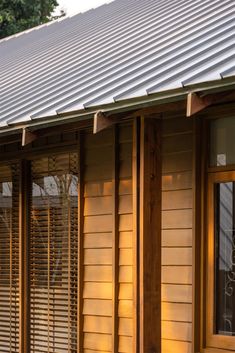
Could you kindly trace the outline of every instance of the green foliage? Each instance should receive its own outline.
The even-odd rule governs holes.
[[[2,38],[33,27],[47,22],[54,18],[51,14],[58,5],[57,0],[0,0],[0,38]],[[62,17],[65,13],[60,13]]]

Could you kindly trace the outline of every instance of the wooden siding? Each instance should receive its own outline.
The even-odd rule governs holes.
[[[163,172],[162,179],[162,353],[192,353],[192,262],[193,192],[192,186],[193,164],[193,120],[183,118],[163,119],[163,131],[162,148],[163,152],[162,165]]]
[[[115,154],[117,159],[117,198],[115,202],[115,186],[113,182],[115,161],[114,156],[114,129],[110,129],[95,135],[87,133],[85,137],[85,174],[84,197],[84,277],[83,294],[84,340],[83,344],[84,352],[114,352],[116,347],[119,353],[129,353],[133,352],[134,307],[133,303],[134,281],[133,271],[134,255],[133,247],[134,241],[133,237],[132,174],[132,125],[118,127],[116,135],[117,139],[115,147],[119,150]],[[115,252],[117,257],[117,283],[114,277],[115,265],[114,266]],[[117,299],[117,316],[115,317],[115,295]],[[115,232],[119,242],[114,241]],[[114,229],[116,216],[117,230]],[[114,203],[118,206],[115,212]]]

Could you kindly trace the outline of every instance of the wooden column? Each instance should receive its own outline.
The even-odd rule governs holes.
[[[82,131],[79,133],[78,154],[79,159],[78,163],[79,167],[78,190],[78,272],[77,277],[78,282],[77,303],[78,301],[77,310],[77,352],[82,353],[84,350],[84,333],[83,306],[83,302],[84,302],[83,298],[84,278],[84,137]]]
[[[133,195],[132,199],[133,203],[133,238],[132,242],[133,252],[133,311],[133,353],[139,352],[139,339],[138,341],[139,333],[139,275],[138,271],[139,267],[139,208],[139,171],[140,167],[139,163],[140,141],[140,121],[137,117],[133,122],[133,137],[132,160],[132,172],[133,184],[132,182]]]
[[[112,318],[113,322],[112,333],[112,353],[117,353],[118,351],[118,305],[119,283],[119,223],[118,210],[119,200],[118,196],[119,182],[119,144],[118,127],[114,125],[113,130],[113,213],[113,247],[112,245],[113,251],[112,265],[113,267],[112,271],[113,283],[113,296],[112,294],[113,302],[113,307]]]
[[[140,245],[139,249],[140,263],[140,353],[161,353],[161,144],[160,142],[161,138],[160,121],[155,118],[147,117],[141,117],[140,146]]]
[[[22,160],[20,167],[20,181],[19,204],[19,226],[20,248],[19,266],[20,272],[20,284],[19,282],[20,290],[20,337],[19,339],[20,353],[30,353],[30,334],[29,336],[30,328],[30,289],[29,266],[30,258],[29,251],[29,240],[30,208],[30,201],[31,186],[30,165],[30,161]]]

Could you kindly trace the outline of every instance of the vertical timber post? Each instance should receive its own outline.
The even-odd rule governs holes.
[[[30,261],[29,256],[29,246],[30,218],[30,199],[31,187],[30,162],[22,159],[20,167],[20,181],[19,204],[19,226],[20,248],[19,260],[20,278],[20,335],[19,339],[20,353],[29,353],[30,349],[30,281],[30,272],[29,265]]]
[[[112,262],[113,270],[112,268],[113,280],[113,293],[112,297],[113,303],[113,310],[112,317],[113,323],[112,334],[113,332],[112,339],[112,353],[118,353],[118,304],[119,282],[119,227],[118,206],[119,172],[119,139],[118,126],[114,126],[113,129],[113,212],[112,210],[113,216],[113,257]]]
[[[140,245],[139,251],[140,261],[140,353],[161,353],[161,128],[161,123],[158,119],[150,117],[141,117],[140,146]]]
[[[140,141],[140,119],[136,118],[133,122],[133,131],[132,166],[133,183],[132,185],[133,191],[133,195],[132,199],[133,203],[133,238],[132,242],[133,252],[133,312],[133,353],[139,353],[139,289],[139,229],[139,213],[140,209],[139,200],[139,171],[140,167],[139,163]]]
[[[78,282],[77,303],[78,301],[77,310],[77,352],[82,353],[84,350],[84,343],[83,320],[83,297],[84,275],[84,136],[81,131],[79,134],[78,156],[79,160],[78,162],[79,168],[78,191],[78,279],[77,277]]]

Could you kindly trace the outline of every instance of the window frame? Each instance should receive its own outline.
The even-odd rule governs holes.
[[[215,317],[215,258],[215,207],[215,191],[214,185],[217,183],[223,183],[235,181],[235,171],[224,171],[220,172],[208,173],[207,204],[207,250],[206,273],[206,341],[206,348],[214,348],[233,351],[235,350],[235,336],[228,336],[214,333]]]

